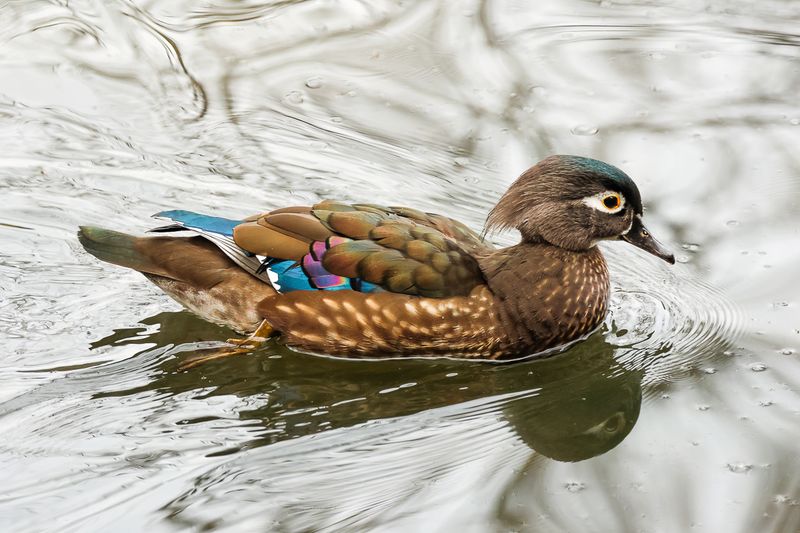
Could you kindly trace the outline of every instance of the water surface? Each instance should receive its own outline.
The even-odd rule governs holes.
[[[388,2],[326,1],[23,1],[0,2],[0,381],[0,528],[4,531],[546,531],[799,531],[800,527],[800,396],[800,283],[800,145],[798,1],[692,1]],[[186,313],[138,274],[101,263],[81,250],[74,233],[81,223],[138,233],[151,226],[150,214],[174,207],[234,216],[327,198],[402,205],[449,214],[480,230],[487,211],[520,171],[550,153],[572,153],[611,161],[635,178],[643,194],[649,228],[678,252],[675,268],[616,242],[604,247],[612,272],[612,309],[602,329],[557,357],[505,366],[443,360],[354,362],[309,356],[272,344],[254,354],[179,372],[178,366],[192,351],[233,335]]]

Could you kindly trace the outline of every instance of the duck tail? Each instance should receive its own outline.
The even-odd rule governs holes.
[[[106,262],[133,269],[142,272],[149,272],[161,270],[153,264],[152,260],[137,249],[136,244],[138,238],[127,234],[102,228],[89,226],[80,226],[78,233],[78,239],[86,251],[101,260]]]

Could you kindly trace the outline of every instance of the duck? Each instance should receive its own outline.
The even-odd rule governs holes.
[[[166,210],[153,216],[167,221],[143,237],[92,226],[81,226],[77,235],[86,252],[103,261],[138,271],[180,304],[205,320],[232,328],[246,337],[229,339],[225,347],[190,358],[185,367],[252,351],[274,337],[297,351],[348,358],[443,357],[504,361],[545,353],[590,334],[604,321],[607,312],[610,288],[608,267],[598,242],[624,241],[674,265],[674,256],[644,227],[642,198],[634,181],[619,168],[599,160],[573,155],[552,155],[540,161],[517,177],[489,213],[482,233],[448,217],[411,208],[324,200],[313,205],[280,208],[235,220],[183,210]],[[498,248],[484,237],[491,231],[518,230],[519,243]]]

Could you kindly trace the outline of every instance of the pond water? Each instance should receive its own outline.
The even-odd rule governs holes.
[[[800,531],[800,279],[799,1],[692,0],[403,1],[310,0],[306,1],[8,0],[0,3],[0,277],[0,531],[625,531]],[[138,233],[151,226],[150,214],[174,207],[235,217],[326,198],[400,205],[449,214],[480,230],[488,210],[520,171],[552,152],[603,158],[630,173],[643,192],[649,229],[678,253],[675,268],[622,243],[604,246],[613,276],[612,309],[602,330],[551,359],[500,366],[452,361],[345,361],[299,354],[273,343],[255,353],[179,372],[178,366],[192,351],[233,335],[188,314],[137,273],[101,263],[83,251],[74,234],[81,223]]]

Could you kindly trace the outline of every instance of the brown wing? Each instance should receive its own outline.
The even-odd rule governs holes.
[[[468,294],[474,287],[486,283],[472,253],[487,249],[477,234],[462,224],[447,218],[406,208],[360,204],[350,205],[332,201],[324,201],[312,207],[288,208],[252,217],[234,229],[234,240],[242,248],[256,254],[299,261],[309,252],[314,241],[326,241],[331,245],[320,258],[323,268],[334,275],[356,278],[378,285],[391,292],[440,298]],[[329,239],[338,236],[347,239]]]

